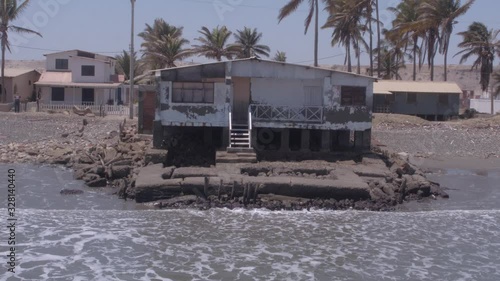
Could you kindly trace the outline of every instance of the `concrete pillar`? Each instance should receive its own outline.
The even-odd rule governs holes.
[[[161,121],[154,120],[156,121],[153,121],[153,147],[157,149],[161,148],[164,137],[164,131]]]
[[[282,129],[281,132],[281,138],[280,151],[283,152],[288,152],[290,151],[289,144],[289,139],[290,133],[289,129]]]
[[[229,138],[230,134],[229,129],[228,127],[223,127],[222,132],[222,147],[226,148],[229,147]]]
[[[322,131],[321,146],[321,152],[330,152],[331,150],[331,134],[329,130],[324,130]]]
[[[204,144],[207,145],[212,145],[213,143],[213,131],[211,127],[204,127]]]
[[[306,152],[310,151],[310,130],[306,129],[302,129],[304,130],[301,130],[301,151]]]
[[[350,148],[350,131],[340,131],[338,132],[338,136],[339,146],[342,148]]]
[[[363,149],[364,143],[364,132],[362,131],[355,131],[354,140],[354,145],[355,149]]]
[[[371,149],[371,129],[364,131],[363,136],[363,148],[368,150]]]

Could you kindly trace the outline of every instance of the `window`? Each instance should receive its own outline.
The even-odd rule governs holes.
[[[343,86],[342,86],[341,89],[341,105],[344,106],[366,106],[366,87]]]
[[[52,88],[52,101],[64,101],[65,95],[65,93],[64,88]]]
[[[68,70],[69,66],[68,68],[68,59],[56,59],[56,66],[55,66],[57,70]]]
[[[439,94],[439,104],[444,105],[448,105],[448,95],[446,94]]]
[[[95,66],[91,65],[82,65],[82,76],[95,76]]]
[[[191,82],[187,83],[175,82],[173,84],[173,88],[172,103],[214,103],[214,83],[205,83]]]
[[[413,103],[417,103],[417,97],[416,93],[407,93],[407,103],[409,104]]]

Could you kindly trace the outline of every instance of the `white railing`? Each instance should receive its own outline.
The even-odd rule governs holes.
[[[94,114],[99,115],[101,111],[106,115],[128,116],[130,111],[129,106],[125,105],[84,105],[78,104],[77,107],[82,110],[89,108]],[[48,104],[40,103],[40,111],[67,111],[72,112],[75,105],[69,104]],[[28,103],[27,111],[36,111],[37,106],[35,101],[34,103]],[[133,112],[134,112],[134,116],[138,116],[138,105],[134,105]]]
[[[252,148],[252,132],[253,124],[252,115],[251,106],[249,106],[248,111],[248,129],[249,144],[249,148]]]
[[[231,134],[232,128],[232,111],[231,106],[228,107],[229,123],[229,147],[232,147],[232,138]]]
[[[318,123],[323,123],[323,106],[305,106],[301,107],[289,106],[282,106],[260,105],[251,105],[251,114],[254,120],[258,121],[271,122],[295,122]]]

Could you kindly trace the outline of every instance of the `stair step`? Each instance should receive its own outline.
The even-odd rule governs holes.
[[[226,151],[231,154],[242,153],[255,153],[254,149],[247,146],[248,147],[228,147]]]
[[[232,137],[231,140],[241,140],[239,141],[243,140],[248,141],[251,139],[247,136],[245,137],[246,136],[241,136],[239,137]]]

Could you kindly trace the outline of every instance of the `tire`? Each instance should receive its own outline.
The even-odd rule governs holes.
[[[269,144],[273,141],[275,136],[273,131],[269,129],[265,128],[266,129],[260,129],[258,135],[258,139],[260,143],[265,144]]]

